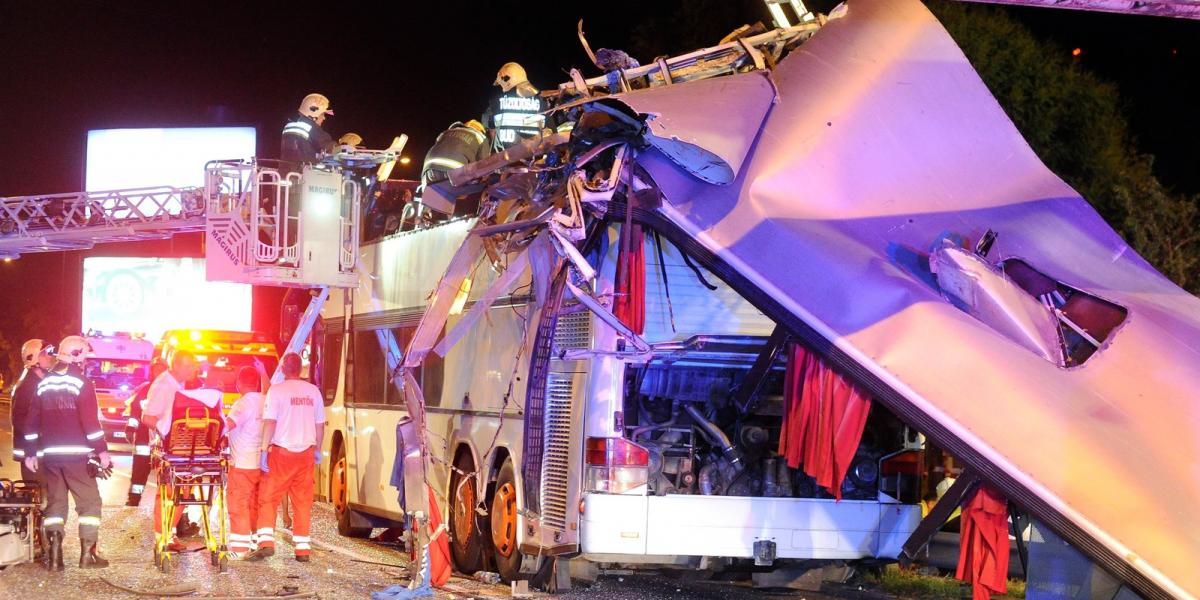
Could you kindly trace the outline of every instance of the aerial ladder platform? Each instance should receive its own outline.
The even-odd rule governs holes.
[[[206,165],[204,187],[155,187],[119,190],[8,197],[0,197],[0,258],[11,260],[30,253],[85,250],[104,243],[165,239],[180,233],[205,232],[206,279],[213,281],[312,289],[312,298],[285,352],[300,352],[332,287],[353,288],[360,284],[357,266],[363,199],[390,172],[408,137],[402,136],[388,150],[364,150],[344,146],[309,166],[262,159],[213,160]],[[272,380],[283,379],[278,370]]]

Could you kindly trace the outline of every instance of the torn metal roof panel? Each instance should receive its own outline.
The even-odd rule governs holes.
[[[775,90],[767,71],[752,71],[746,73],[697,81],[678,85],[658,87],[604,97],[605,102],[618,101],[645,117],[649,133],[647,137],[650,144],[701,180],[715,184],[729,184],[735,179],[775,98]],[[703,107],[697,107],[697,99],[703,99]]]
[[[1200,597],[1200,574],[1194,567],[1200,541],[1200,425],[1200,301],[1174,285],[1137,255],[1074,190],[1041,164],[946,31],[917,0],[851,0],[843,16],[830,22],[773,71],[778,97],[759,132],[750,118],[739,123],[738,139],[756,139],[733,182],[718,187],[692,177],[656,150],[644,152],[638,159],[663,192],[665,218],[751,282],[774,303],[815,330],[892,393],[891,407],[987,469],[1011,497],[1034,509],[1088,553],[1149,597]],[[954,306],[902,255],[924,256],[949,232],[967,240],[979,239],[989,228],[999,233],[988,261],[1018,258],[1058,282],[1127,309],[1129,315],[1085,364],[1065,369]],[[664,124],[701,123],[731,118],[713,79],[714,88],[659,116]]]

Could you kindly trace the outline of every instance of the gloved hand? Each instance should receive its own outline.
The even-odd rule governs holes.
[[[113,465],[111,457],[108,452],[102,452],[98,454],[101,466],[106,469],[111,469]]]
[[[322,453],[320,448],[314,448],[314,465],[320,465],[322,460]]]
[[[24,463],[27,468],[32,472],[38,472],[38,458],[31,456],[24,459]]]
[[[263,451],[260,455],[260,459],[259,470],[265,473],[269,472],[268,461],[268,451]]]

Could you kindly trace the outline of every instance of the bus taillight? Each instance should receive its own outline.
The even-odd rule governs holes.
[[[631,492],[645,492],[648,479],[649,454],[647,450],[623,438],[605,438],[593,437],[587,439],[585,449],[585,489],[594,492],[617,494]]]

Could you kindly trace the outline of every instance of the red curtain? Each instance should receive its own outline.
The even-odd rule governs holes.
[[[869,412],[870,400],[868,396],[846,379],[831,369],[818,357],[797,344],[792,344],[789,350],[785,382],[785,407],[784,422],[778,450],[791,468],[801,468],[840,501],[842,483],[858,448]]]
[[[452,573],[452,567],[448,539],[448,532],[441,532],[429,545],[426,551],[430,553],[431,585],[436,588],[442,588],[449,580]],[[440,510],[438,506],[434,492],[431,486],[427,486],[429,506],[429,521],[428,525],[430,534],[437,532],[442,523]]]
[[[981,484],[971,499],[963,506],[961,518],[960,554],[956,578],[972,584],[974,600],[989,600],[992,594],[1006,594],[1009,557],[1009,548],[1006,498],[988,484]]]
[[[641,225],[632,224],[622,227],[621,232],[616,276],[615,295],[613,313],[618,318],[636,334],[643,335],[645,327],[645,238]]]

